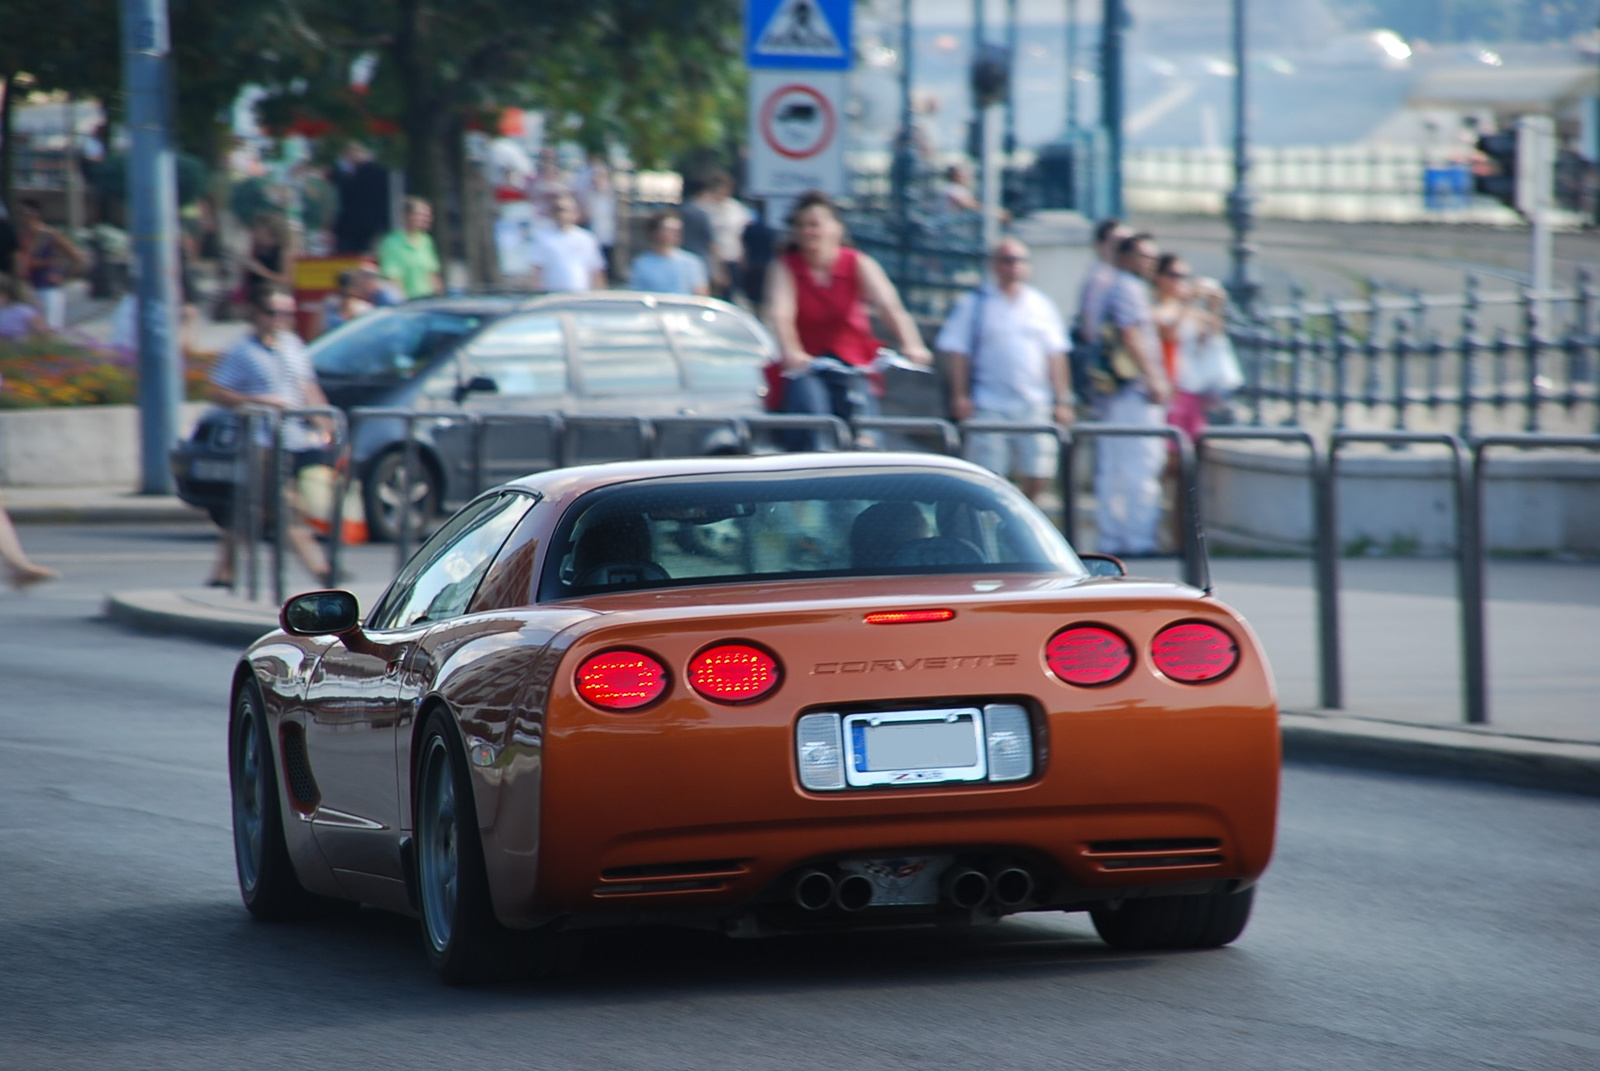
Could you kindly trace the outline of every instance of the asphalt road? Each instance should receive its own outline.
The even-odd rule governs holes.
[[[1600,872],[1600,825],[1593,800],[1303,766],[1286,771],[1279,850],[1244,938],[1226,951],[1160,956],[1108,953],[1081,916],[1045,916],[974,931],[747,942],[676,932],[622,932],[594,939],[578,976],[554,986],[455,992],[438,985],[423,961],[413,923],[368,910],[336,927],[255,924],[237,901],[231,857],[222,708],[233,652],[212,644],[131,634],[94,619],[106,589],[181,583],[205,568],[211,545],[202,527],[29,530],[23,538],[72,575],[23,597],[0,593],[0,1069],[294,1067],[789,1068],[816,1067],[1575,1069],[1600,1066],[1600,916],[1592,909]]]

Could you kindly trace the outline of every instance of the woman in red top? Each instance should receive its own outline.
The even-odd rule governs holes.
[[[828,356],[864,370],[874,363],[879,345],[871,330],[867,303],[895,330],[902,355],[920,364],[929,364],[932,358],[887,274],[871,257],[844,246],[844,227],[837,209],[827,196],[814,190],[801,196],[790,218],[792,237],[789,251],[772,263],[768,271],[766,318],[779,343],[785,383],[783,410],[793,413],[834,414],[846,419],[869,412],[852,412],[850,377],[825,373],[812,366],[818,358]],[[816,449],[819,433],[803,433],[791,449]],[[864,409],[875,409],[869,393],[857,391],[866,398]]]

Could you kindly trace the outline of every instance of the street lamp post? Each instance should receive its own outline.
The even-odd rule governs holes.
[[[1126,19],[1125,0],[1104,0],[1101,39],[1100,89],[1101,101],[1101,126],[1105,132],[1107,147],[1107,165],[1104,171],[1107,182],[1107,195],[1104,201],[1105,212],[1117,217],[1123,214],[1122,180],[1123,124],[1123,38]]]
[[[138,270],[138,349],[141,464],[141,493],[170,494],[173,483],[166,456],[178,439],[181,375],[176,348],[177,277],[177,182],[169,118],[170,34],[166,0],[120,0],[127,120],[131,142],[127,165],[132,246]]]
[[[1016,148],[1015,118],[1016,113],[1018,50],[1018,0],[1007,0],[1007,13],[1006,42],[1007,64],[1010,72],[1009,85],[1005,103],[1005,119],[1003,149],[1007,167],[1011,165]]]
[[[1069,137],[1078,130],[1077,105],[1076,70],[1078,43],[1077,34],[1077,0],[1066,0],[1066,70],[1067,74],[1066,93],[1066,127]]]
[[[1252,311],[1260,287],[1253,275],[1251,260],[1255,250],[1250,238],[1254,225],[1253,207],[1254,195],[1248,182],[1251,166],[1248,132],[1247,87],[1246,0],[1232,0],[1233,29],[1233,59],[1235,68],[1234,101],[1234,185],[1228,196],[1228,213],[1232,234],[1231,254],[1232,264],[1229,288],[1236,305],[1247,314]]]
[[[914,179],[915,165],[913,79],[913,0],[902,0],[902,16],[900,42],[901,117],[895,157],[892,190],[898,237],[898,278],[903,288],[909,271],[910,253],[910,187]]]
[[[987,144],[986,107],[980,100],[975,86],[972,91],[973,103],[972,135],[969,145],[972,151],[979,201],[985,200],[988,177],[985,167],[985,148]],[[986,0],[973,0],[973,36],[972,55],[975,64],[982,55],[987,42],[986,19]]]

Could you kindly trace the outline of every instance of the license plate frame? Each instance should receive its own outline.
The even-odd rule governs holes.
[[[910,787],[985,781],[988,773],[982,709],[974,706],[907,711],[854,713],[845,716],[842,723],[846,782],[849,787],[897,786]],[[970,753],[965,746],[967,738],[971,741]]]

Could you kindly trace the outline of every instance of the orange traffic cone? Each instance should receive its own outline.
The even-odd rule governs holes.
[[[347,489],[343,505],[341,524],[341,544],[348,545],[366,544],[370,538],[365,516],[364,504],[358,483],[352,481]]]

